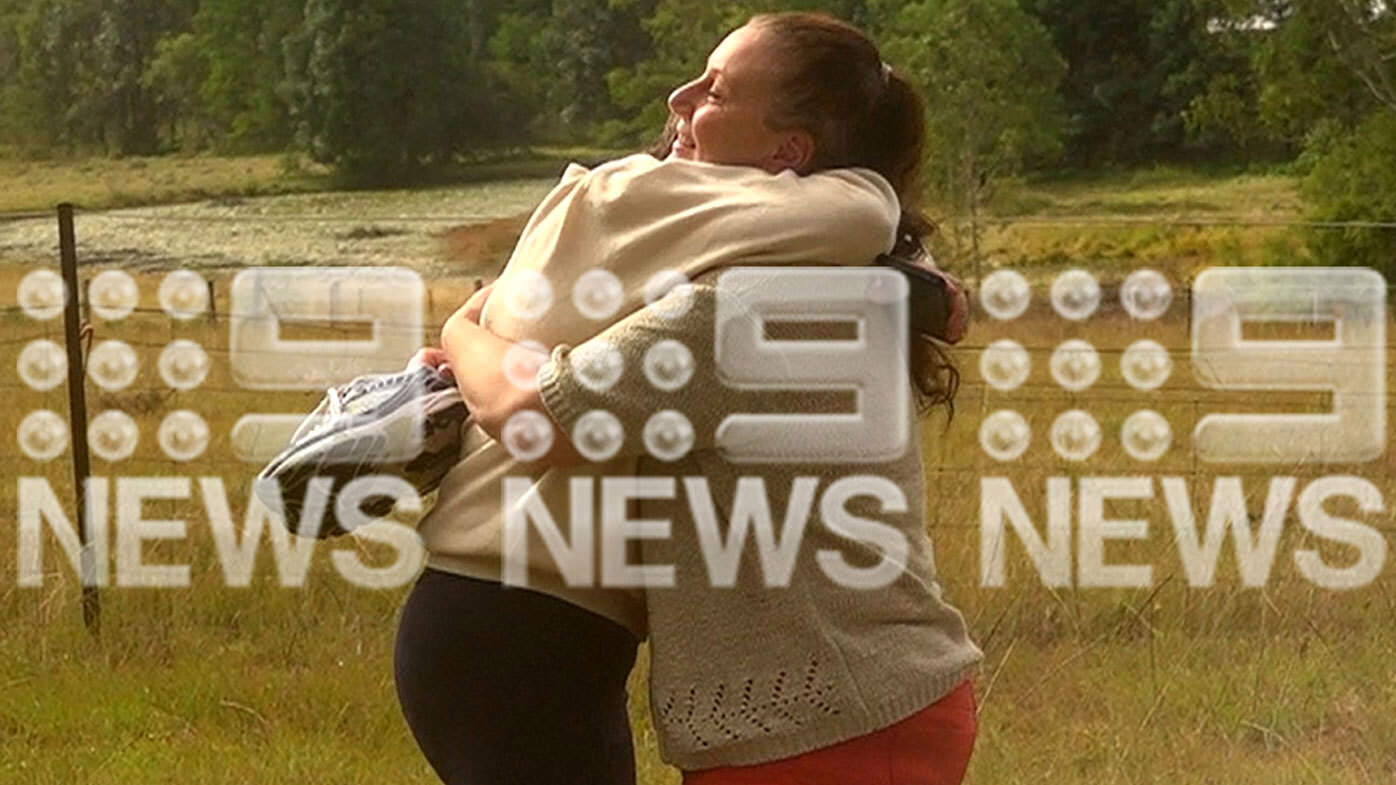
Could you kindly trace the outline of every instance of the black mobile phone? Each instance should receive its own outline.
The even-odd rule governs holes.
[[[909,318],[912,328],[919,333],[943,340],[946,334],[951,311],[951,295],[945,278],[934,273],[904,257],[895,255],[884,255],[878,258],[877,263],[897,270],[903,274],[909,285]]]

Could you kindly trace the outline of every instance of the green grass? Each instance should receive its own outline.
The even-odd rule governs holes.
[[[1264,589],[1242,589],[1229,543],[1213,588],[1188,588],[1161,504],[1112,503],[1113,517],[1152,517],[1149,539],[1109,546],[1110,562],[1154,564],[1153,590],[1047,589],[1016,545],[1010,547],[1006,588],[979,587],[979,477],[1007,474],[1040,525],[1048,475],[1120,475],[1140,471],[1112,438],[1124,416],[1145,405],[1166,414],[1177,436],[1175,449],[1148,473],[1186,477],[1200,505],[1223,470],[1191,461],[1187,435],[1200,416],[1232,407],[1258,408],[1248,396],[1199,390],[1185,359],[1189,324],[1178,306],[1162,322],[1136,326],[1112,311],[1072,329],[1039,306],[1015,324],[979,322],[957,357],[967,376],[956,419],[946,428],[931,420],[924,431],[929,526],[948,599],[963,609],[987,656],[978,683],[981,731],[969,781],[977,785],[1130,783],[1252,785],[1387,783],[1396,779],[1396,571],[1390,562],[1374,585],[1344,594],[1317,589],[1299,576],[1290,556],[1297,548],[1317,548],[1330,564],[1351,563],[1348,549],[1309,537],[1294,518],[1287,519],[1271,580]],[[199,501],[147,505],[147,517],[186,517],[188,540],[147,545],[147,562],[192,564],[191,589],[107,591],[101,638],[89,639],[80,626],[75,579],[47,539],[45,586],[21,590],[14,582],[16,476],[49,476],[61,500],[71,498],[70,470],[63,459],[40,465],[21,457],[12,442],[0,455],[0,512],[0,725],[0,782],[20,785],[184,783],[434,783],[397,710],[391,679],[391,637],[404,590],[368,591],[352,587],[334,573],[328,555],[333,548],[360,547],[369,561],[392,555],[349,539],[319,546],[306,589],[280,589],[270,559],[263,555],[252,588],[223,586]],[[1198,265],[1267,258],[1271,229],[1016,225],[993,237],[991,264],[1024,263],[1038,282],[1069,263],[1112,275],[1144,263],[1164,269],[1181,285]],[[141,413],[144,442],[133,460],[116,467],[94,462],[94,474],[223,476],[238,521],[255,467],[236,462],[221,441],[193,468],[164,459],[148,437],[165,411],[191,407],[204,413],[215,433],[225,432],[240,412],[267,407],[268,395],[236,390],[219,353],[226,349],[226,325],[200,321],[172,326],[162,317],[138,315],[99,331],[135,343],[147,369],[165,341],[193,337],[215,354],[215,373],[201,393],[89,395],[91,410],[119,405]],[[1240,177],[1208,183],[1186,174],[1153,173],[1134,179],[1022,186],[1041,205],[1033,217],[1076,217],[1099,210],[1133,216],[1238,215],[1265,194],[1284,204],[1293,186],[1281,178]],[[1072,335],[1092,340],[1107,358],[1106,375],[1093,391],[1074,396],[1052,390],[1044,353]],[[1108,435],[1099,454],[1082,466],[1066,465],[1044,447],[1046,427],[1056,413],[1074,405],[1091,409]],[[1021,410],[1035,428],[1033,452],[1009,470],[986,459],[975,433],[984,414],[1007,405]],[[1174,376],[1149,397],[1125,389],[1109,353],[1143,336],[1174,350]],[[1011,336],[1033,351],[1034,373],[1023,393],[997,394],[978,382],[976,347]],[[1269,475],[1350,472],[1373,480],[1392,504],[1394,458],[1356,467],[1291,466],[1244,471],[1252,513],[1260,512]],[[632,675],[632,711],[643,785],[675,785],[678,776],[659,761],[646,708],[644,660]],[[25,390],[11,373],[0,382],[11,404],[0,413],[0,434],[13,434],[20,416],[39,406],[65,411],[65,395]],[[57,321],[38,326],[13,315],[1,318],[0,366],[12,368],[25,339],[60,332]],[[471,267],[433,280],[432,323],[459,303]],[[1314,394],[1268,397],[1263,406],[1303,410],[1323,404]],[[22,267],[0,263],[0,307],[10,305]],[[314,395],[278,392],[270,402],[289,411],[304,410]],[[148,298],[160,276],[153,271],[139,276]],[[156,389],[160,382],[147,372],[135,387]],[[1389,517],[1365,516],[1364,520],[1390,530]],[[224,294],[228,271],[210,271]],[[1258,213],[1282,217],[1295,214],[1277,206]]]
[[[1237,266],[1304,263],[1310,259],[1305,230],[1289,224],[1303,219],[1303,207],[1294,178],[1275,174],[1244,174],[1221,177],[1198,171],[1162,167],[1154,169],[1031,181],[1009,180],[993,188],[982,221],[979,267],[981,274],[1000,266],[1048,272],[1075,264],[1121,278],[1135,267],[1150,266],[1183,281],[1209,265]],[[937,255],[972,278],[974,268],[967,223],[951,218],[944,220],[936,245]]]
[[[46,211],[65,201],[90,210],[195,201],[211,199],[325,191],[336,187],[336,179],[326,167],[295,155],[205,156],[174,156],[29,160],[0,157],[0,213]],[[611,157],[616,152],[590,148],[557,148],[543,147],[511,152],[433,170],[420,187],[556,175],[568,160],[593,161]]]
[[[1297,475],[1300,489],[1316,475],[1351,473],[1372,480],[1389,500],[1396,491],[1393,456],[1362,466],[1225,467],[1195,463],[1188,449],[1191,428],[1207,413],[1230,411],[1316,411],[1327,404],[1318,395],[1225,393],[1200,389],[1186,360],[1189,324],[1177,308],[1161,323],[1137,325],[1117,313],[1095,317],[1083,327],[1069,328],[1043,308],[1030,311],[1025,324],[979,324],[971,342],[977,347],[1007,336],[1024,343],[1034,358],[1034,372],[1020,392],[998,393],[981,384],[972,366],[960,398],[961,415],[948,431],[929,435],[926,453],[932,537],[951,598],[965,609],[989,656],[979,686],[988,693],[981,710],[982,733],[971,777],[974,783],[1378,783],[1396,777],[1396,691],[1390,657],[1396,650],[1396,576],[1389,561],[1378,581],[1355,592],[1337,593],[1315,588],[1297,572],[1290,554],[1316,547],[1329,565],[1351,564],[1353,551],[1309,536],[1292,515],[1286,519],[1270,580],[1263,589],[1242,588],[1231,545],[1223,545],[1217,579],[1211,588],[1189,588],[1156,481],[1153,502],[1111,502],[1108,517],[1150,520],[1148,539],[1108,546],[1108,563],[1153,565],[1154,587],[1146,590],[1054,590],[1042,587],[1016,542],[1009,545],[1006,588],[979,588],[978,477],[1008,476],[1039,527],[1045,524],[1045,477],[1139,474],[1186,478],[1197,510],[1203,510],[1217,476],[1243,476],[1252,520],[1258,520],[1271,475]],[[974,432],[984,413],[1012,407],[1029,419],[1035,442],[1024,460],[1005,469],[982,456]],[[1051,349],[1067,337],[1085,337],[1107,360],[1102,382],[1080,395],[1056,391],[1044,366]],[[1067,465],[1042,443],[1056,413],[1076,407],[1090,410],[1106,434],[1101,450],[1082,466]],[[1169,383],[1151,395],[1131,391],[1113,366],[1114,352],[1145,336],[1169,348],[1176,364]],[[1152,468],[1129,459],[1114,437],[1126,415],[1143,407],[1164,413],[1175,433],[1174,449]],[[1389,515],[1360,515],[1343,507],[1356,517],[1391,534]],[[974,365],[973,348],[961,352],[962,364]]]
[[[1297,216],[1302,208],[1294,178],[1276,174],[1243,174],[1220,177],[1202,171],[1165,167],[1054,179],[1010,180],[994,192],[989,212],[996,217],[1140,216],[1165,218],[1171,216],[1247,217],[1272,219]]]
[[[97,209],[205,199],[223,196],[240,196],[322,190],[329,179],[322,168],[305,165],[299,173],[288,171],[281,157],[273,155],[234,157],[174,156],[27,161],[0,158],[0,181],[7,185],[0,193],[0,212],[45,211],[64,201],[90,209]]]

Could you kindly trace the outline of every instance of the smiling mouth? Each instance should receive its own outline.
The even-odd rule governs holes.
[[[694,150],[696,146],[691,137],[684,133],[682,129],[678,129],[672,144],[673,150],[681,150],[690,151]]]

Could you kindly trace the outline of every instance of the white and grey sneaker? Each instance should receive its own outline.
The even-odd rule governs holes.
[[[469,413],[450,374],[415,362],[399,373],[363,376],[331,389],[291,437],[290,444],[261,471],[254,482],[254,494],[272,512],[280,516],[287,527],[301,536],[330,537],[347,533],[351,527],[341,525],[335,508],[339,492],[356,479],[375,476],[399,476],[422,496],[436,489],[447,471],[459,460],[462,427]],[[393,510],[395,497],[385,494],[368,496],[359,509],[370,518],[381,517]]]

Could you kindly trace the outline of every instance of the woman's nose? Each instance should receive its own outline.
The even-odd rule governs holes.
[[[697,81],[691,81],[675,89],[670,95],[668,101],[669,107],[673,113],[685,119],[690,117],[694,104],[692,97],[694,93],[694,89],[697,85]]]

